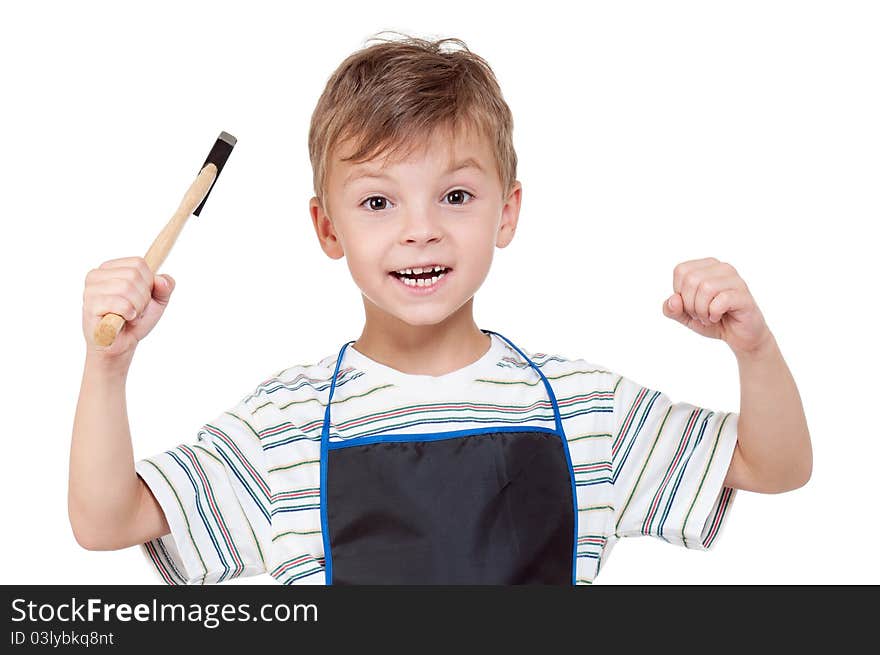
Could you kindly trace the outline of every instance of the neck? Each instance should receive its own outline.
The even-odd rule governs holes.
[[[476,361],[488,351],[492,338],[481,331],[474,322],[472,312],[473,298],[442,322],[428,325],[411,325],[384,312],[365,298],[366,320],[362,333],[352,347],[373,360],[407,374],[439,376],[462,368]]]

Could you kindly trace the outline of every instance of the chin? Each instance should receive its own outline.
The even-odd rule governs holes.
[[[439,303],[432,306],[425,305],[421,306],[402,306],[398,304],[376,302],[366,294],[363,294],[366,302],[372,305],[371,313],[378,317],[383,315],[386,319],[393,319],[414,327],[423,327],[437,325],[448,319],[455,312],[450,312],[446,306],[440,306]]]
[[[437,325],[449,318],[449,314],[444,312],[423,308],[422,311],[408,311],[386,312],[400,321],[414,327],[423,327]]]

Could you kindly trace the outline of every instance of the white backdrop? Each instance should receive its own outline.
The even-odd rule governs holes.
[[[128,378],[128,410],[136,458],[145,457],[194,438],[198,428],[282,367],[315,362],[359,335],[364,311],[344,261],[328,259],[319,248],[308,215],[311,175],[306,142],[310,115],[328,77],[342,59],[384,28],[427,37],[456,36],[491,63],[513,112],[523,203],[517,236],[509,248],[497,251],[493,269],[474,303],[478,326],[500,331],[525,349],[597,362],[681,401],[725,411],[739,411],[738,369],[727,344],[702,338],[662,315],[661,304],[672,291],[672,270],[679,261],[710,256],[733,263],[750,287],[799,385],[814,447],[814,474],[806,487],[781,495],[739,492],[721,537],[709,552],[692,551],[645,537],[619,542],[596,583],[880,583],[876,510],[880,430],[869,416],[878,363],[876,262],[880,167],[880,9],[872,2],[463,2],[273,3],[245,2],[54,2],[4,3],[0,12],[1,93],[0,210],[3,220],[3,368],[2,583],[153,583],[157,580],[137,547],[111,552],[87,552],[74,541],[66,510],[69,446],[85,350],[80,318],[85,274],[107,259],[143,254],[170,217],[221,129],[239,140],[201,217],[191,217],[161,270],[177,278],[177,288],[162,321],[140,346]],[[276,584],[266,575],[228,583]]]

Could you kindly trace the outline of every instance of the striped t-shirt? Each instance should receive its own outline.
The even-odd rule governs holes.
[[[213,584],[237,577],[267,573],[282,584],[325,584],[325,565],[320,506],[320,452],[322,425],[338,351],[313,365],[294,365],[265,380],[233,406],[199,429],[193,441],[135,463],[137,473],[145,480],[165,512],[171,533],[141,545],[152,567],[167,584]],[[723,485],[736,443],[738,414],[714,411],[679,402],[589,361],[533,352],[517,344],[547,378],[557,399],[573,467],[577,504],[576,583],[592,584],[619,538],[646,535],[693,549],[706,550],[716,541],[736,491]],[[554,411],[539,373],[502,339],[491,333],[491,347],[474,363],[442,376],[406,374],[374,361],[349,345],[338,373],[331,411],[330,441],[384,434],[418,434],[501,426],[538,426],[555,429]]]

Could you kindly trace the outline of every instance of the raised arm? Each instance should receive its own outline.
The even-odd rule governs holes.
[[[664,304],[663,313],[703,336],[721,339],[732,349],[738,361],[741,387],[741,404],[738,422],[737,443],[725,482],[725,486],[763,493],[780,493],[801,487],[809,480],[812,470],[812,449],[805,415],[797,387],[775,339],[748,288],[733,266],[712,257],[679,263],[673,271],[673,293]]]
[[[68,495],[68,515],[74,535],[79,544],[90,550],[114,550],[141,543],[170,532],[164,513],[147,486],[136,474],[126,406],[126,379],[137,343],[146,336],[162,315],[173,288],[173,281],[153,274],[142,258],[132,257],[106,262],[86,276],[83,307],[83,329],[86,340],[86,357],[71,441]],[[107,312],[117,313],[127,321],[111,346],[96,346],[93,337],[97,324]]]

